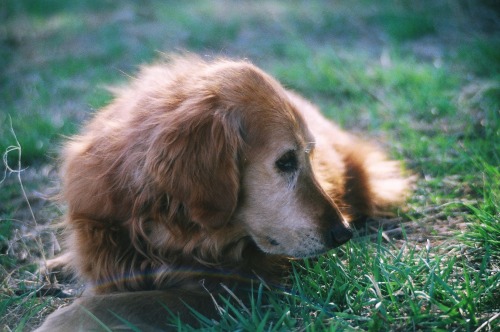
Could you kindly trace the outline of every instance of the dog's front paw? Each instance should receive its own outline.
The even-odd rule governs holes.
[[[74,278],[74,274],[71,267],[72,255],[68,252],[48,260],[41,261],[40,263],[38,272],[41,277],[50,283],[55,284],[62,281],[68,281]]]

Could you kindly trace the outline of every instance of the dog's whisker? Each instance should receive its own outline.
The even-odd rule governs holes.
[[[306,145],[305,150],[304,150],[306,154],[310,154],[314,149],[316,144],[316,142],[312,141],[313,142],[308,142]]]

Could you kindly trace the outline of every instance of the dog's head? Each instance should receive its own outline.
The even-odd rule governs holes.
[[[314,152],[314,138],[295,106],[287,96],[286,90],[275,80],[249,63],[221,61],[208,65],[198,64],[200,71],[182,85],[182,89],[176,92],[180,98],[168,117],[168,123],[156,134],[157,150],[163,152],[149,155],[145,165],[169,195],[181,201],[191,220],[206,228],[215,229],[223,227],[229,223],[241,228],[243,235],[251,237],[260,249],[268,253],[299,257],[305,257],[315,255],[346,242],[352,235],[348,225],[330,197],[324,192],[315,177],[311,164]]]

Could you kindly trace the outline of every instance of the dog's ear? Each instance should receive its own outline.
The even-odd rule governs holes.
[[[221,227],[227,223],[235,210],[238,198],[240,177],[238,156],[242,145],[242,138],[240,134],[240,122],[236,111],[218,108],[206,100],[186,101],[179,107],[169,113],[164,123],[160,123],[156,126],[153,141],[145,162],[146,169],[160,188],[172,199],[178,200],[184,207],[192,220],[205,227]]]

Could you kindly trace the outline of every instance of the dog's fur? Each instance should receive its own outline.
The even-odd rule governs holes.
[[[42,330],[63,329],[80,325],[86,328],[98,325],[85,315],[91,311],[102,321],[115,327],[122,323],[108,312],[118,313],[133,323],[151,328],[163,314],[158,301],[190,321],[185,302],[211,317],[216,313],[208,293],[217,293],[220,284],[239,286],[247,280],[257,277],[273,284],[286,274],[288,257],[299,258],[314,256],[346,242],[352,235],[347,221],[377,214],[385,207],[402,202],[407,185],[397,162],[387,160],[383,153],[327,121],[313,105],[298,95],[285,89],[273,78],[248,62],[219,59],[208,62],[194,56],[174,56],[157,64],[144,67],[129,86],[116,90],[114,101],[96,114],[79,136],[73,138],[65,147],[62,157],[62,198],[67,204],[66,223],[69,230],[68,251],[64,260],[88,283],[93,295],[84,296],[70,307],[58,311],[42,326]]]

